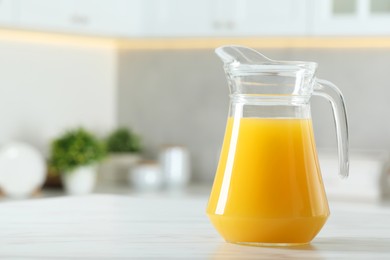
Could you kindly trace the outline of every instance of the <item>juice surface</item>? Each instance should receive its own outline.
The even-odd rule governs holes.
[[[311,123],[311,119],[267,118],[245,118],[237,119],[229,118],[227,124],[223,147],[207,210],[210,219],[216,228],[227,241],[241,243],[307,243],[320,231],[329,214],[329,210],[320,173]]]

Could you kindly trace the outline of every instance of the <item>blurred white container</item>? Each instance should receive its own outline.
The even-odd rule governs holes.
[[[141,161],[130,170],[128,178],[135,188],[139,191],[153,191],[158,190],[161,186],[163,181],[163,177],[161,171],[161,169],[158,163],[153,161]]]
[[[68,194],[73,195],[82,195],[87,194],[92,192],[95,186],[96,181],[97,169],[97,165],[90,165],[88,166],[84,166],[78,167],[72,171],[68,172],[62,174],[62,180],[65,189]]]
[[[320,166],[325,187],[327,195],[329,199],[334,199],[362,201],[381,201],[389,191],[390,186],[387,180],[389,176],[386,174],[388,170],[389,154],[385,151],[350,151],[350,173],[348,179],[341,179],[338,175],[338,160],[337,151],[327,151],[319,150],[319,156]]]
[[[141,158],[139,154],[133,153],[110,153],[108,157],[102,162],[99,168],[99,174],[98,182],[104,184],[115,184],[120,185],[127,184],[128,180],[128,174],[131,169],[139,162]]]
[[[41,187],[44,182],[46,174],[46,164],[44,159],[40,152],[33,147],[24,143],[14,142],[2,146],[0,150],[0,186],[2,191],[8,196],[14,198],[25,198],[31,195],[35,191]]]
[[[164,178],[164,183],[167,188],[174,189],[179,189],[187,186],[190,180],[190,160],[189,153],[187,148],[183,146],[163,146],[160,152],[159,160]]]

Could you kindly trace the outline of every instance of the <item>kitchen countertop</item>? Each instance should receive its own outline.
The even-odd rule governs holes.
[[[390,207],[376,204],[358,204],[336,203],[331,204],[332,215],[323,229],[310,245],[286,248],[256,247],[242,246],[225,243],[212,227],[204,213],[207,200],[207,196],[187,197],[151,196],[153,197],[123,195],[88,195],[76,197],[61,197],[11,202],[7,201],[0,202],[1,239],[0,258],[35,259],[137,259],[142,258],[175,259],[284,259],[390,259]]]

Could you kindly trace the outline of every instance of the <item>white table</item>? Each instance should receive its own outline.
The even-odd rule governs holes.
[[[0,202],[0,259],[138,259],[142,258],[173,259],[275,259],[283,258],[296,259],[390,259],[390,209],[380,205],[346,204],[332,204],[332,216],[317,238],[308,246],[285,248],[266,248],[242,246],[225,243],[212,227],[205,215],[206,197],[191,198],[147,197],[138,197],[111,195],[91,195],[80,197],[69,197],[42,199],[14,202]]]

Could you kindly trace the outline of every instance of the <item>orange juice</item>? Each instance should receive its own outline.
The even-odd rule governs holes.
[[[281,118],[245,118],[237,119],[229,118],[227,124],[223,147],[207,210],[209,218],[220,234],[229,242],[256,244],[300,244],[310,242],[323,226],[329,214],[329,210],[320,172],[313,134],[311,119]]]

